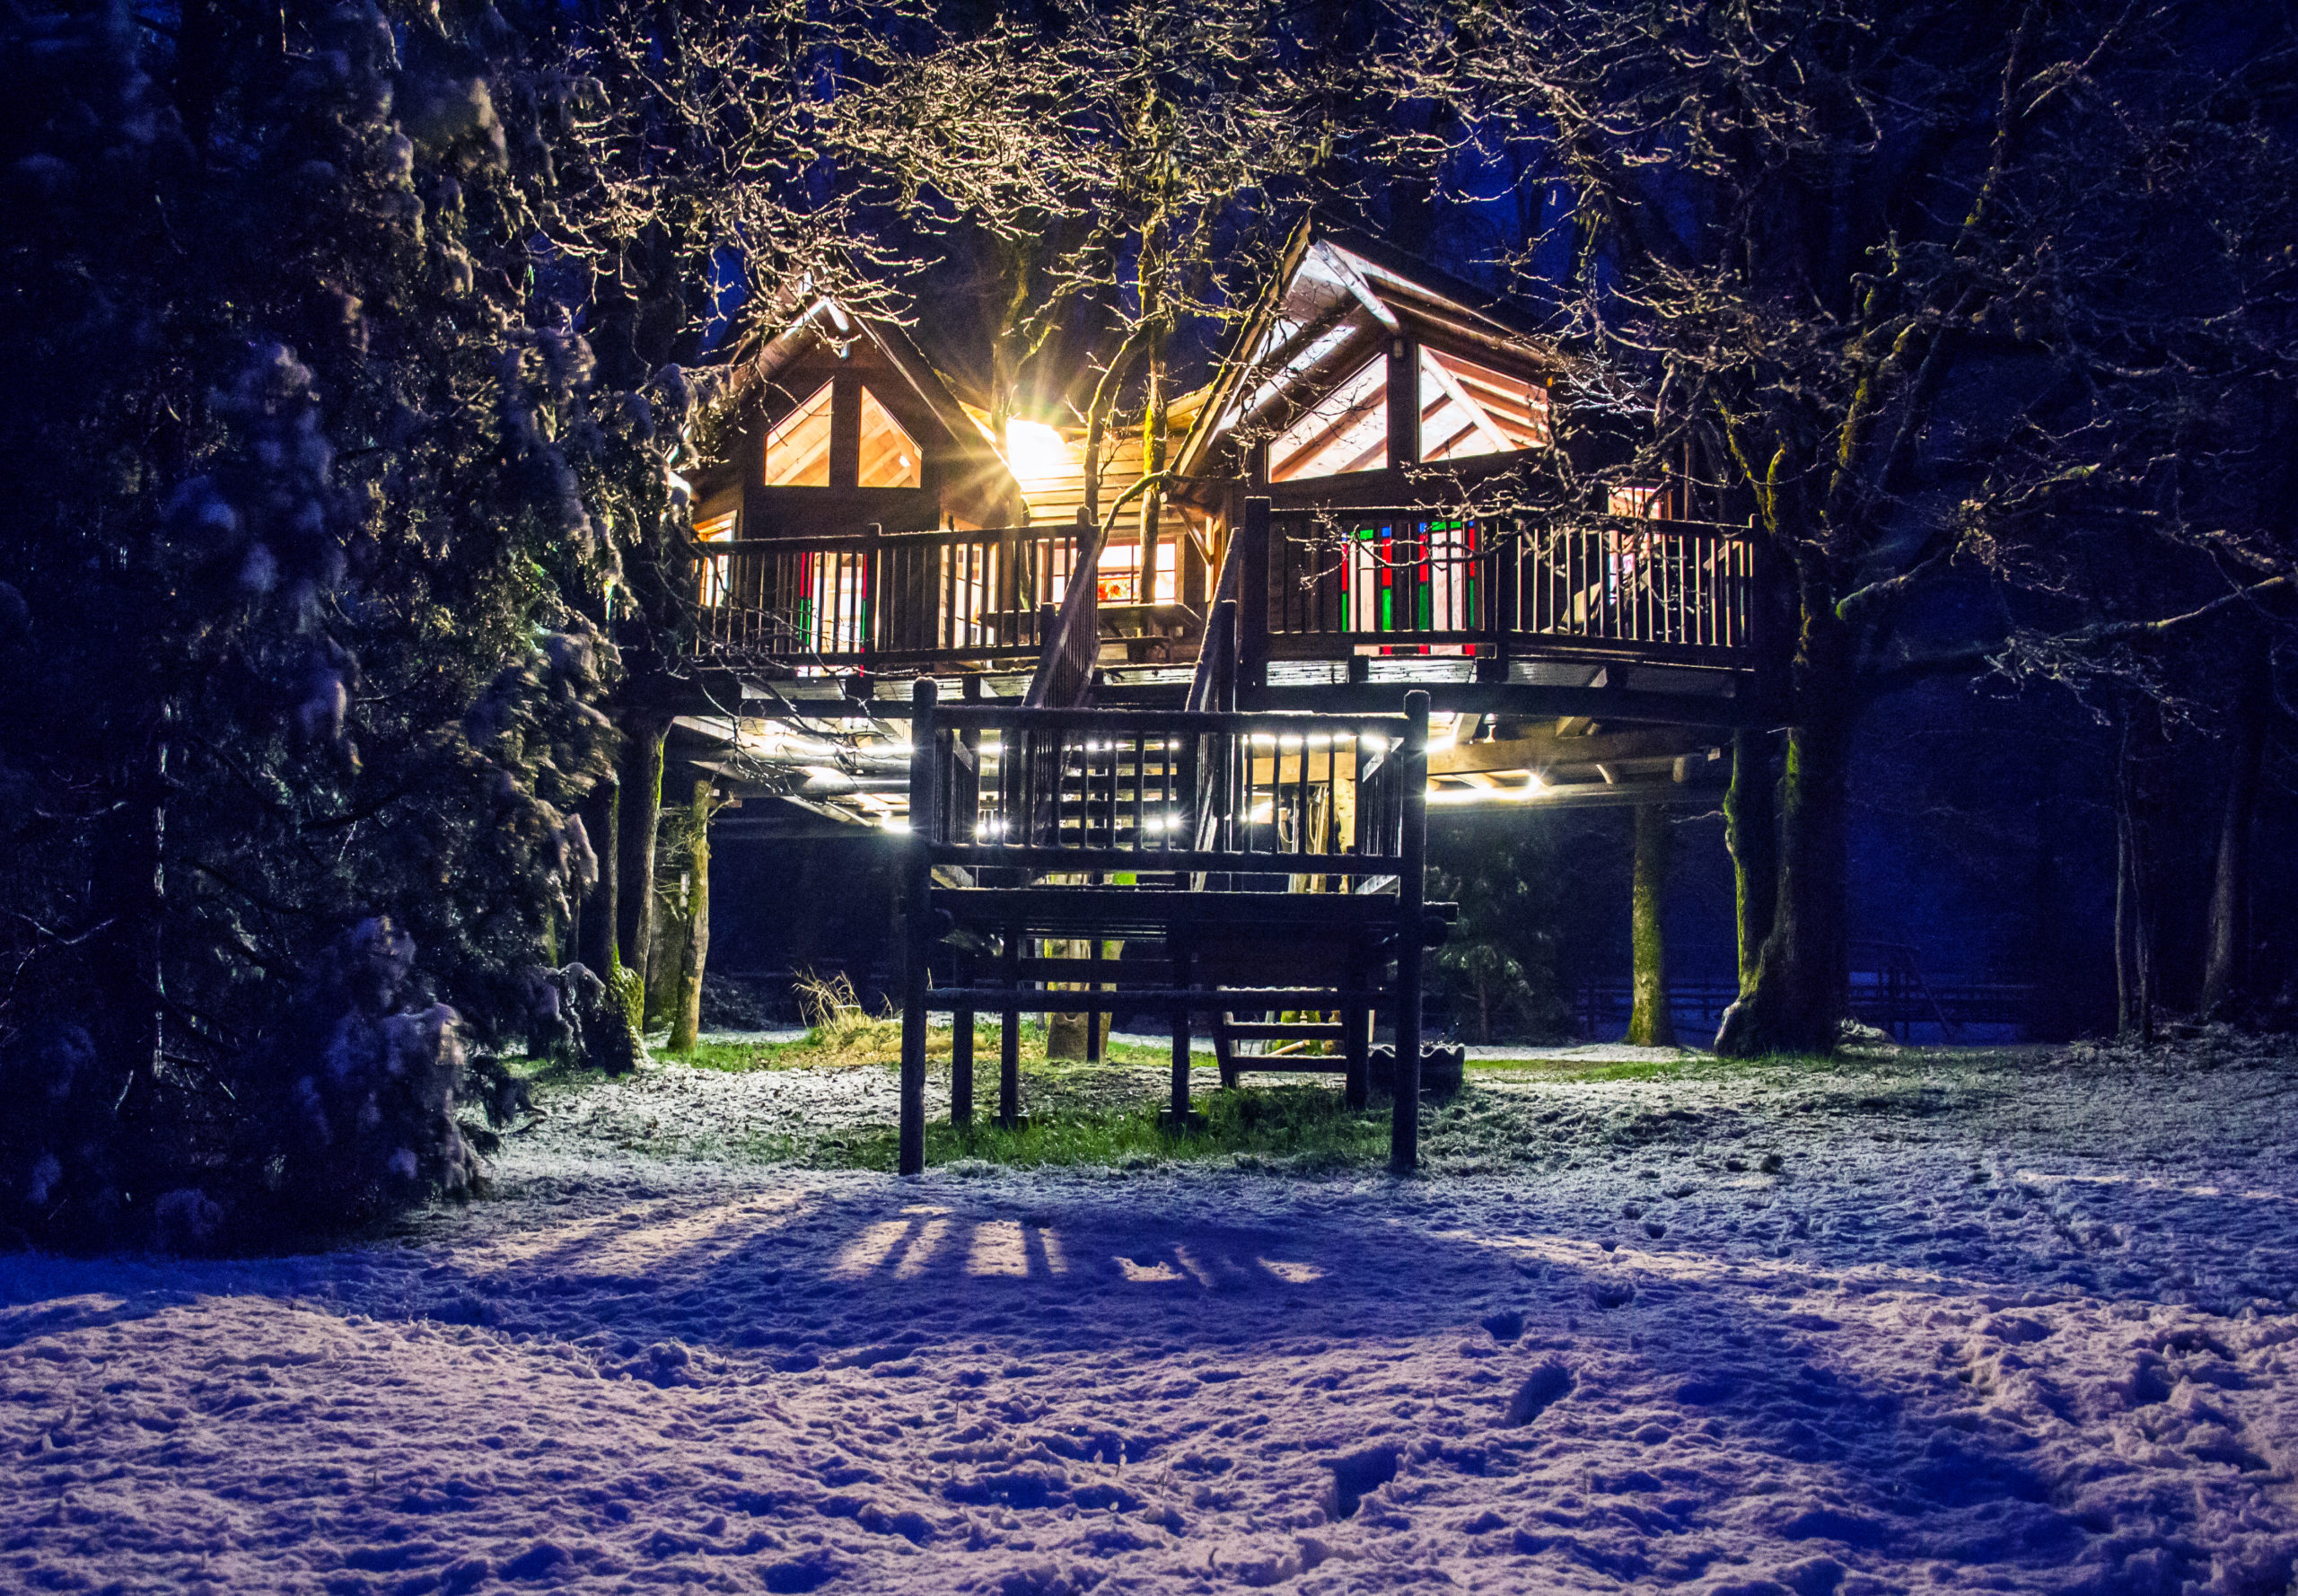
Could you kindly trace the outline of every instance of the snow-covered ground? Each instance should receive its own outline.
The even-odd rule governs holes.
[[[1872,1059],[1795,1074],[1700,1067],[1662,1080],[1570,1080],[1537,1063],[1475,1081],[1432,1130],[1430,1179],[1302,1179],[1224,1167],[1033,1173],[967,1166],[913,1180],[776,1165],[758,1151],[890,1117],[887,1073],[713,1074],[674,1067],[546,1099],[547,1119],[504,1148],[496,1198],[422,1216],[397,1241],[316,1256],[238,1262],[0,1258],[0,1588],[241,1592],[704,1589],[914,1592],[1686,1589],[1724,1596],[1945,1591],[2284,1593],[2298,1551],[2298,1062],[2267,1049],[2203,1045],[2171,1055]]]

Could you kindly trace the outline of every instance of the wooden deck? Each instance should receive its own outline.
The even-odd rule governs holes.
[[[1025,702],[1161,713],[1214,705],[1244,713],[1393,716],[1408,691],[1425,692],[1437,729],[1432,747],[1433,802],[1715,802],[1732,730],[1774,719],[1757,671],[1754,552],[1739,530],[1690,522],[1592,517],[1564,525],[1418,510],[1286,508],[1243,498],[1217,568],[1188,559],[1172,603],[1134,604],[1125,581],[1102,578],[1092,529],[1079,523],[980,531],[852,534],[702,545],[689,732],[717,742],[689,756],[740,789],[785,798],[820,818],[898,828],[907,810],[908,683],[931,678],[943,697],[984,706]]]

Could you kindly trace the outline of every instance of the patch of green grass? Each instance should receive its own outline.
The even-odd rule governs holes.
[[[875,1019],[828,1032],[818,1027],[800,1039],[788,1042],[701,1042],[687,1051],[654,1050],[654,1057],[695,1066],[738,1073],[754,1070],[899,1065],[901,1029],[898,1020]],[[1105,1063],[1163,1065],[1170,1058],[1169,1049],[1110,1040],[1105,1052]],[[975,1035],[976,1070],[996,1070],[1002,1041],[1002,1026],[995,1022],[977,1022]],[[1057,1069],[1068,1061],[1048,1061],[1044,1026],[1025,1022],[1022,1029],[1021,1060],[1025,1067],[1052,1063]],[[953,1036],[949,1027],[934,1027],[927,1035],[928,1063],[946,1067],[952,1058]]]
[[[1470,1073],[1542,1082],[1636,1080],[1675,1077],[1683,1074],[1688,1060],[1578,1060],[1560,1058],[1553,1059],[1468,1059],[1466,1067]]]
[[[1204,1124],[1178,1136],[1160,1125],[1156,1102],[1142,1102],[1098,1112],[1059,1109],[1041,1109],[1021,1129],[1004,1128],[985,1114],[963,1129],[939,1119],[928,1123],[926,1155],[929,1167],[969,1161],[982,1164],[1028,1167],[1096,1164],[1122,1169],[1143,1169],[1163,1163],[1224,1160],[1244,1167],[1313,1173],[1384,1162],[1388,1145],[1388,1111],[1349,1112],[1338,1088],[1287,1085],[1204,1093],[1195,1101]],[[828,1162],[842,1167],[890,1170],[897,1166],[898,1137],[890,1130],[847,1139],[843,1145],[825,1149]]]

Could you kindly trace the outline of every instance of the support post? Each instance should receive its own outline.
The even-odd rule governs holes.
[[[1098,1011],[1086,1014],[1086,1063],[1097,1065],[1102,1062],[1104,1048],[1104,1016]],[[1095,968],[1087,985],[1089,994],[1097,995],[1103,990],[1097,967],[1103,961],[1106,943],[1097,934],[1089,941],[1088,960]],[[1092,877],[1093,886],[1101,885],[1102,878],[1098,873]]]
[[[1345,1107],[1353,1112],[1364,1109],[1369,1101],[1369,1013],[1361,1004],[1352,1000],[1345,1003],[1342,1010],[1344,1054],[1346,1061],[1345,1087]],[[1361,952],[1353,951],[1344,976],[1349,991],[1359,990],[1364,979],[1364,960]]]
[[[935,833],[934,714],[938,688],[931,678],[920,678],[913,686],[909,787],[909,831],[905,887],[905,939],[903,1029],[899,1078],[899,1170],[904,1175],[922,1173],[925,1163],[925,1084],[926,1062],[928,964],[933,940],[929,846]]]
[[[1396,1053],[1392,1111],[1390,1172],[1401,1176],[1416,1171],[1417,1161],[1421,1062],[1421,1020],[1426,828],[1426,751],[1430,699],[1427,692],[1416,689],[1406,696],[1407,729],[1398,777],[1402,785],[1402,830],[1399,884],[1395,1044]]]
[[[1200,1127],[1203,1118],[1192,1111],[1190,1101],[1190,1017],[1187,1008],[1176,1006],[1171,1020],[1170,1105],[1163,1118],[1166,1129],[1174,1134],[1182,1134]],[[1178,943],[1168,943],[1173,988],[1186,990],[1192,983],[1191,960],[1188,951]]]
[[[1025,938],[1021,926],[1011,927],[1004,937],[1005,986],[1011,995],[1002,1015],[998,1125],[1006,1129],[1019,1128],[1022,1123],[1019,1109],[1019,1063],[1022,1018],[1019,964]]]
[[[1270,500],[1260,495],[1246,498],[1243,522],[1240,529],[1239,573],[1238,687],[1253,692],[1266,686],[1266,667],[1269,653],[1269,627]]]
[[[970,1128],[974,1098],[975,1011],[970,1006],[953,1011],[952,1104],[952,1124],[960,1129]],[[967,954],[960,960],[959,977],[960,987],[970,987],[977,984],[974,960]]]

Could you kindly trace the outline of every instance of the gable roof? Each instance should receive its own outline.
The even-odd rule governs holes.
[[[751,380],[762,387],[802,358],[816,339],[841,348],[857,341],[867,343],[900,377],[917,400],[956,440],[978,441],[996,451],[996,443],[960,400],[947,381],[900,326],[878,317],[849,311],[832,296],[820,295],[769,341],[751,363]]]
[[[1261,298],[1207,388],[1186,400],[1193,421],[1173,459],[1181,475],[1202,475],[1220,441],[1241,424],[1259,419],[1285,403],[1328,390],[1359,369],[1394,338],[1408,337],[1509,366],[1554,372],[1569,363],[1563,350],[1528,318],[1446,273],[1360,233],[1323,225],[1311,216],[1298,228]]]

